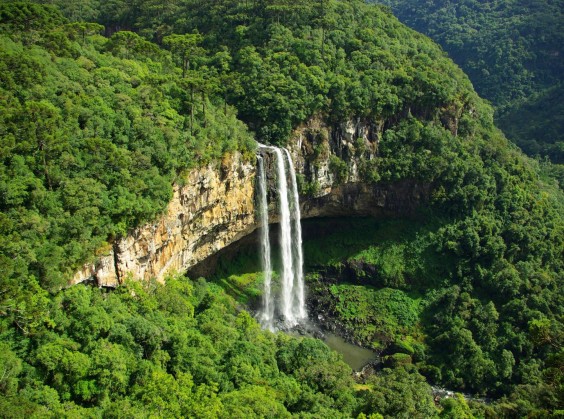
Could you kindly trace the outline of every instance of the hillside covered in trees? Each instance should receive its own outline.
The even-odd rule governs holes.
[[[473,90],[469,80],[432,41],[399,23],[386,8],[354,0],[206,2],[192,0],[113,2],[55,0],[47,3],[0,1],[0,371],[0,410],[6,417],[289,417],[380,417],[489,417],[557,414],[562,407],[562,288],[564,237],[562,192],[541,180],[538,165],[510,144],[493,124],[493,111]],[[173,184],[183,183],[186,173],[237,151],[253,162],[255,140],[285,146],[296,128],[313,117],[334,125],[355,117],[380,126],[376,154],[360,168],[364,183],[417,181],[430,185],[429,199],[416,217],[387,229],[373,220],[370,225],[307,247],[310,288],[360,343],[380,350],[386,357],[383,369],[363,383],[354,383],[350,368],[318,340],[262,331],[239,299],[238,303],[216,284],[177,276],[164,284],[127,282],[113,292],[84,285],[64,289],[75,269],[104,252],[130,229],[156,219],[170,200]],[[430,383],[496,399],[490,404],[456,398],[433,404]],[[346,162],[334,160],[335,179],[346,179]],[[355,142],[354,155],[368,156],[370,152]],[[262,275],[249,272],[259,286]],[[340,275],[349,268],[355,275]]]
[[[491,101],[496,108],[496,120],[507,136],[531,156],[548,156],[553,163],[564,164],[564,124],[562,118],[564,110],[561,100],[555,99],[563,97],[564,51],[564,2],[560,0],[513,1],[505,0],[483,2],[475,0],[452,1],[448,0],[418,1],[404,0],[385,0],[376,2],[389,5],[402,22],[427,35],[440,44],[468,75],[479,95]]]

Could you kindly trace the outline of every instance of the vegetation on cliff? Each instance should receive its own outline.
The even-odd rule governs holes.
[[[0,84],[1,176],[0,185],[2,276],[16,285],[25,277],[34,277],[45,288],[56,289],[65,284],[72,273],[87,260],[104,249],[113,238],[124,234],[131,228],[153,219],[165,208],[172,195],[172,183],[182,179],[184,172],[236,150],[247,152],[254,148],[252,138],[243,124],[236,119],[234,109],[223,104],[220,98],[205,95],[191,96],[185,79],[173,63],[170,53],[130,32],[120,32],[108,39],[99,35],[103,28],[95,23],[68,23],[56,9],[26,3],[0,4]]]
[[[472,407],[475,416],[548,414],[562,407],[562,287],[564,232],[561,192],[542,183],[536,165],[512,147],[494,126],[492,109],[477,97],[465,75],[431,41],[400,24],[386,9],[355,1],[282,2],[273,0],[204,2],[193,0],[114,2],[56,0],[59,9],[30,2],[0,2],[0,210],[0,331],[4,374],[0,381],[1,411],[12,416],[120,416],[221,416],[226,412],[241,417],[300,414],[304,417],[376,414],[438,416],[425,380],[505,398],[496,408]],[[380,244],[378,231],[346,258],[333,248],[331,266],[354,265],[363,287],[331,286],[336,313],[347,319],[360,340],[390,351],[389,368],[355,391],[348,369],[321,342],[261,332],[253,319],[215,286],[173,279],[168,285],[130,284],[110,293],[81,286],[58,292],[77,266],[107,249],[115,237],[160,214],[170,197],[172,182],[182,182],[183,174],[228,152],[253,150],[249,129],[263,141],[285,145],[293,129],[315,115],[335,125],[344,120],[361,119],[377,127],[372,151],[357,141],[350,152],[367,157],[359,168],[363,182],[395,182],[411,178],[430,186],[428,200],[420,215],[430,222],[408,234]],[[470,414],[470,407],[460,398],[444,402],[444,417]],[[347,162],[339,156],[330,165],[338,181],[346,181]]]

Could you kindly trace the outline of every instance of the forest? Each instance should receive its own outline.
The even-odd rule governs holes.
[[[370,5],[358,0],[263,0],[202,2],[198,0],[2,1],[0,9],[0,410],[5,417],[441,417],[557,417],[563,413],[563,341],[564,196],[541,162],[528,158],[495,127],[493,108],[475,92],[469,79],[432,40],[401,24],[385,6]],[[324,309],[356,343],[377,350],[383,360],[378,372],[362,382],[354,381],[350,367],[320,340],[260,330],[244,288],[260,289],[261,276],[249,255],[227,266],[213,278],[170,277],[165,283],[127,281],[113,291],[85,284],[66,287],[77,268],[96,259],[133,228],[158,218],[171,198],[173,185],[183,183],[188,173],[235,151],[254,162],[256,140],[282,146],[291,141],[293,131],[312,117],[334,124],[352,117],[377,122],[381,129],[376,157],[359,168],[364,182],[373,184],[414,179],[430,185],[430,198],[412,219],[354,219],[346,229],[330,229],[326,238],[304,240],[308,287],[318,310]],[[433,400],[431,384],[477,396]],[[347,165],[336,159],[331,168],[339,182],[346,179]],[[544,92],[545,86],[531,85],[515,96]],[[358,144],[355,154],[368,153]]]
[[[452,1],[446,0],[420,1],[398,0],[384,0],[376,2],[389,5],[402,22],[427,35],[440,44],[469,77],[480,95],[492,102],[496,109],[496,122],[506,135],[530,156],[547,157],[555,165],[550,167],[553,173],[562,182],[562,165],[564,161],[562,133],[564,129],[562,118],[564,111],[560,100],[556,99],[563,96],[562,76],[564,72],[563,48],[564,42],[564,2],[560,0],[511,1],[503,0],[483,2],[475,0]]]

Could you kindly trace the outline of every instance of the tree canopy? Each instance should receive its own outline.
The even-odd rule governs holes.
[[[400,24],[385,6],[370,6],[359,0],[282,1],[274,0],[201,2],[196,0],[134,1],[59,0],[43,2],[0,2],[0,347],[0,410],[7,416],[152,416],[241,417],[286,416],[319,417],[444,415],[513,416],[557,414],[562,405],[562,286],[564,235],[562,193],[554,184],[544,183],[539,164],[523,156],[494,125],[493,110],[474,91],[468,78],[430,39]],[[368,229],[335,245],[323,254],[336,256],[311,277],[310,289],[331,294],[324,302],[359,342],[383,351],[383,371],[360,386],[353,383],[350,369],[320,341],[261,331],[253,318],[215,284],[176,277],[165,285],[129,283],[111,293],[82,285],[62,290],[78,266],[108,252],[115,240],[137,226],[156,219],[168,204],[174,183],[182,183],[187,171],[218,162],[227,153],[239,152],[253,160],[254,139],[285,146],[294,130],[315,117],[333,127],[352,119],[377,126],[372,157],[356,140],[350,151],[362,159],[358,174],[365,184],[413,181],[429,186],[429,197],[404,235]],[[496,406],[475,405],[457,397],[437,407],[432,402],[429,382],[499,398]],[[347,181],[348,162],[334,155],[328,166],[337,182]],[[346,268],[357,284],[328,283],[323,275]]]
[[[421,1],[397,0],[371,1],[389,5],[400,19],[411,27],[429,36],[443,47],[453,59],[469,76],[479,94],[493,103],[496,108],[498,123],[511,140],[532,156],[547,156],[553,163],[564,164],[563,139],[562,103],[555,98],[563,96],[562,75],[564,71],[563,51],[564,39],[564,2],[560,0],[511,1],[503,0],[483,2],[476,0],[451,1],[445,0]]]

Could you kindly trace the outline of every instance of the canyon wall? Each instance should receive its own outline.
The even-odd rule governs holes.
[[[174,195],[165,212],[157,221],[133,230],[125,237],[114,242],[110,251],[99,257],[95,263],[85,265],[72,279],[72,284],[94,279],[99,286],[115,287],[128,277],[140,280],[161,279],[175,272],[184,272],[230,244],[252,232],[257,226],[254,207],[255,162],[245,161],[240,154],[233,154],[216,163],[191,171],[184,184],[175,186]],[[371,161],[376,159],[381,126],[375,123],[368,123],[358,120],[331,127],[315,118],[295,131],[288,147],[295,165],[302,193],[300,199],[303,218],[330,216],[352,216],[356,215],[386,217],[412,215],[419,204],[427,198],[430,186],[411,181],[387,183],[369,181],[365,172]],[[270,208],[270,220],[277,222],[276,202],[272,198]],[[266,157],[266,171],[274,174],[273,160]],[[272,181],[267,187],[274,192],[275,185]]]

